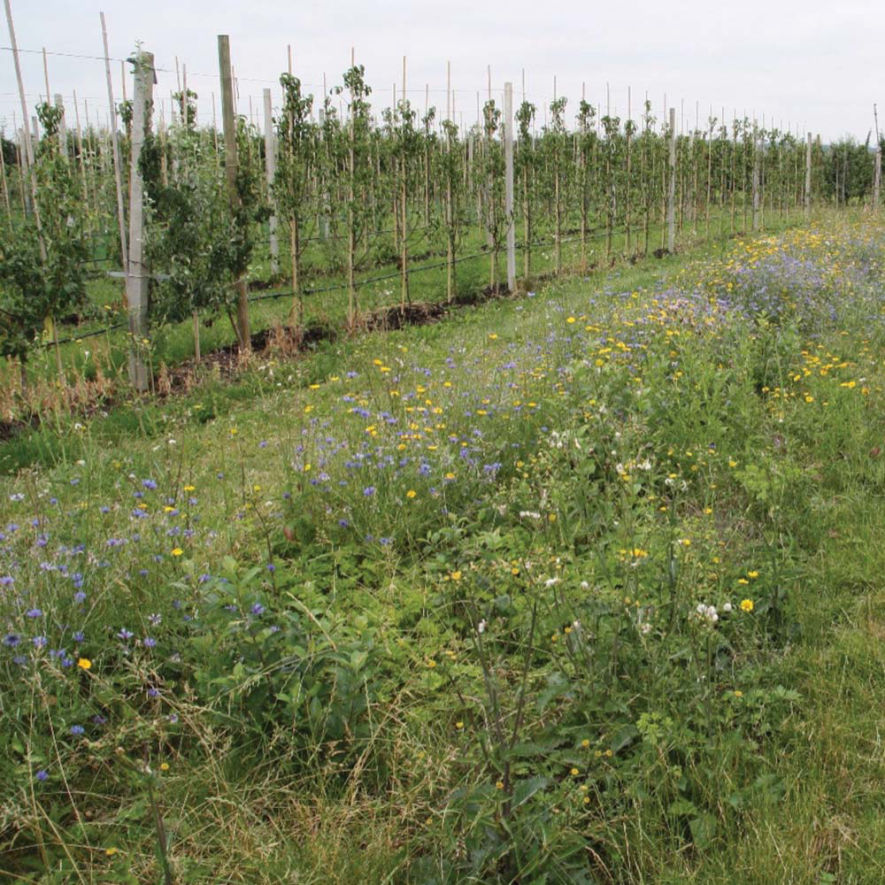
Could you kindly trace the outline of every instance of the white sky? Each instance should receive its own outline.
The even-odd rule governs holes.
[[[266,0],[262,2],[155,0],[140,3],[105,0],[78,2],[11,0],[19,48],[38,51],[21,55],[29,112],[46,90],[41,51],[100,57],[85,59],[49,54],[50,91],[62,93],[73,123],[73,90],[77,90],[81,119],[88,101],[90,121],[106,122],[107,106],[99,11],[106,12],[111,58],[127,58],[139,41],[154,54],[159,72],[156,98],[165,100],[168,120],[169,93],[176,88],[175,59],[188,67],[188,85],[199,93],[199,122],[211,121],[211,92],[218,94],[217,34],[229,34],[239,88],[238,112],[247,113],[251,95],[257,123],[263,87],[272,87],[276,107],[280,93],[278,78],[287,65],[287,44],[293,45],[294,72],[317,97],[321,93],[324,72],[331,88],[349,65],[352,45],[373,89],[372,104],[376,111],[391,104],[393,83],[401,83],[403,55],[408,59],[408,97],[423,112],[426,83],[430,85],[430,103],[445,112],[446,62],[451,60],[456,112],[467,126],[476,120],[476,91],[486,98],[487,66],[491,65],[493,95],[500,101],[505,80],[512,81],[519,102],[524,70],[527,98],[537,105],[540,126],[557,77],[557,94],[568,96],[567,119],[572,124],[584,82],[589,102],[605,107],[606,83],[610,84],[611,112],[626,117],[628,86],[635,120],[647,92],[655,116],[661,121],[664,96],[691,129],[698,109],[701,129],[712,108],[714,116],[753,116],[782,128],[820,133],[825,140],[851,135],[862,141],[873,126],[873,102],[881,104],[885,129],[885,8],[884,0],[687,0],[590,3],[561,0],[464,0],[360,2],[353,0]],[[2,21],[0,31],[0,126],[11,135],[13,114],[21,117],[8,31]],[[116,101],[121,100],[121,64],[111,62]]]

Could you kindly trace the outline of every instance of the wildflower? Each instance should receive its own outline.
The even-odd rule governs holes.
[[[87,658],[82,657],[77,660],[77,665],[80,669],[87,670],[91,669],[92,665],[92,661]]]
[[[48,773],[45,769],[41,769],[36,772],[36,779],[41,782],[46,781],[48,777]]]
[[[754,611],[754,604],[753,600],[749,599],[745,599],[741,601],[740,606],[741,610],[747,613]]]
[[[410,489],[406,492],[406,496],[408,499],[412,499],[416,497],[417,493],[415,490]]]
[[[183,551],[181,547],[176,547],[171,551],[171,555],[175,557],[179,557],[183,555]]]

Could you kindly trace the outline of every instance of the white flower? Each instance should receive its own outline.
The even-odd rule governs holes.
[[[557,577],[553,577],[546,579],[544,583],[546,587],[550,587],[558,584],[560,579]]]
[[[477,626],[477,632],[482,635],[485,631],[487,626],[487,621],[484,619],[482,619]]]
[[[728,613],[732,612],[733,608],[732,604],[729,602],[723,603],[722,610],[724,613]]]

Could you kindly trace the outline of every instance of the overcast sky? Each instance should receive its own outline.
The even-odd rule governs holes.
[[[317,97],[321,94],[324,73],[330,88],[339,83],[355,46],[357,63],[364,64],[375,110],[391,104],[393,84],[401,81],[403,56],[407,56],[408,96],[423,112],[426,85],[430,86],[430,104],[446,110],[446,61],[451,61],[457,118],[468,125],[476,121],[476,93],[487,94],[487,66],[491,66],[493,95],[500,100],[505,80],[513,81],[517,103],[522,97],[524,71],[526,97],[537,105],[539,126],[554,92],[568,97],[567,118],[571,124],[585,83],[587,100],[604,108],[608,83],[612,113],[626,117],[629,86],[635,120],[647,93],[657,119],[663,119],[664,95],[690,129],[698,116],[703,129],[708,116],[754,116],[778,127],[821,134],[826,141],[849,134],[862,141],[873,127],[873,102],[885,108],[885,2],[881,0],[741,0],[688,0],[591,3],[560,0],[451,0],[447,2],[326,0],[238,2],[231,0],[177,0],[70,2],[11,0],[17,39],[21,54],[29,111],[46,91],[41,49],[47,49],[51,92],[63,94],[71,119],[75,89],[82,118],[87,100],[91,122],[106,121],[107,105],[99,11],[106,13],[111,58],[125,59],[139,42],[155,55],[158,74],[157,99],[165,99],[167,120],[170,92],[176,88],[175,62],[188,67],[188,85],[200,95],[200,122],[211,122],[211,93],[218,94],[217,34],[229,34],[239,89],[238,112],[248,113],[250,95],[257,118],[263,87],[272,87],[275,107],[279,101],[278,77],[287,67],[287,45],[293,46],[293,71]],[[9,36],[4,22],[0,29],[0,125],[10,134],[14,115],[21,117]],[[116,101],[122,98],[121,64],[114,60],[112,70]]]

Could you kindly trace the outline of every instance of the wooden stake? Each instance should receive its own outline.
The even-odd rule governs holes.
[[[882,161],[881,138],[878,125],[877,105],[874,103],[873,108],[875,129],[876,145],[874,175],[873,210],[878,212],[880,197],[882,170]]]
[[[31,140],[31,134],[27,124],[28,112],[26,97],[21,70],[19,55],[12,16],[10,0],[4,0],[7,21],[17,81],[23,120],[22,127],[25,165],[28,169],[33,166],[34,156]]]
[[[667,248],[669,253],[673,253],[675,249],[675,206],[676,184],[676,110],[672,106],[669,110],[669,168],[667,202],[667,221],[668,243]]]
[[[0,190],[2,190],[2,195],[7,217],[7,221],[11,231],[12,227],[12,219],[11,204],[8,191],[4,153],[0,145]]]
[[[804,200],[806,221],[810,218],[811,206],[812,161],[812,132],[807,132],[806,151],[805,174]]]
[[[122,264],[125,269],[128,265],[128,254],[122,180],[122,164],[117,129],[117,119],[110,68],[107,31],[104,13],[100,12],[109,107],[111,128],[112,151],[115,181],[117,205],[118,227],[120,240]]]
[[[88,180],[85,161],[85,150],[79,113],[76,91],[73,91],[73,99],[77,137],[77,151],[82,181],[82,186],[84,203],[88,209],[89,203],[89,199]]]
[[[150,383],[150,373],[145,357],[148,335],[149,276],[144,253],[144,186],[140,163],[142,148],[151,128],[151,106],[154,76],[153,53],[141,51],[136,57],[134,64],[134,89],[130,178],[130,222],[129,239],[130,249],[126,280],[130,341],[129,375],[132,385],[139,392],[147,391]]]
[[[59,120],[59,128],[58,132],[60,149],[63,156],[67,158],[68,153],[67,136],[63,96],[60,94],[55,94],[54,99],[54,103],[56,107],[61,113]]]
[[[48,105],[51,101],[51,94],[49,80],[47,56],[45,46],[42,50],[42,56],[46,90],[46,102]]]
[[[234,93],[229,35],[218,35],[219,62],[222,96],[222,111],[225,145],[225,167],[228,193],[232,211],[239,209],[239,198],[237,187],[238,155],[237,156],[236,122],[234,108]],[[244,275],[234,282],[238,293],[236,330],[241,353],[249,353],[251,349],[249,322],[247,285]]]
[[[276,170],[276,147],[273,126],[271,92],[270,88],[264,88],[263,93],[265,128],[265,142],[266,176],[270,206],[275,207],[273,195],[274,182]],[[269,220],[269,239],[272,277],[276,278],[279,272],[279,247],[277,235],[277,217],[274,209]]]
[[[400,220],[401,274],[401,305],[404,310],[406,303],[411,304],[409,286],[408,263],[408,246],[407,242],[408,232],[407,200],[408,196],[408,164],[407,157],[404,151],[402,158],[401,169],[401,185],[400,204],[401,216]],[[407,99],[407,59],[404,54],[402,64],[402,100],[404,110]]]
[[[514,201],[513,110],[513,90],[512,83],[508,81],[505,85],[504,98],[504,127],[505,171],[505,212],[506,228],[507,270],[508,290],[514,293],[516,286],[516,264],[515,229],[513,205]]]

